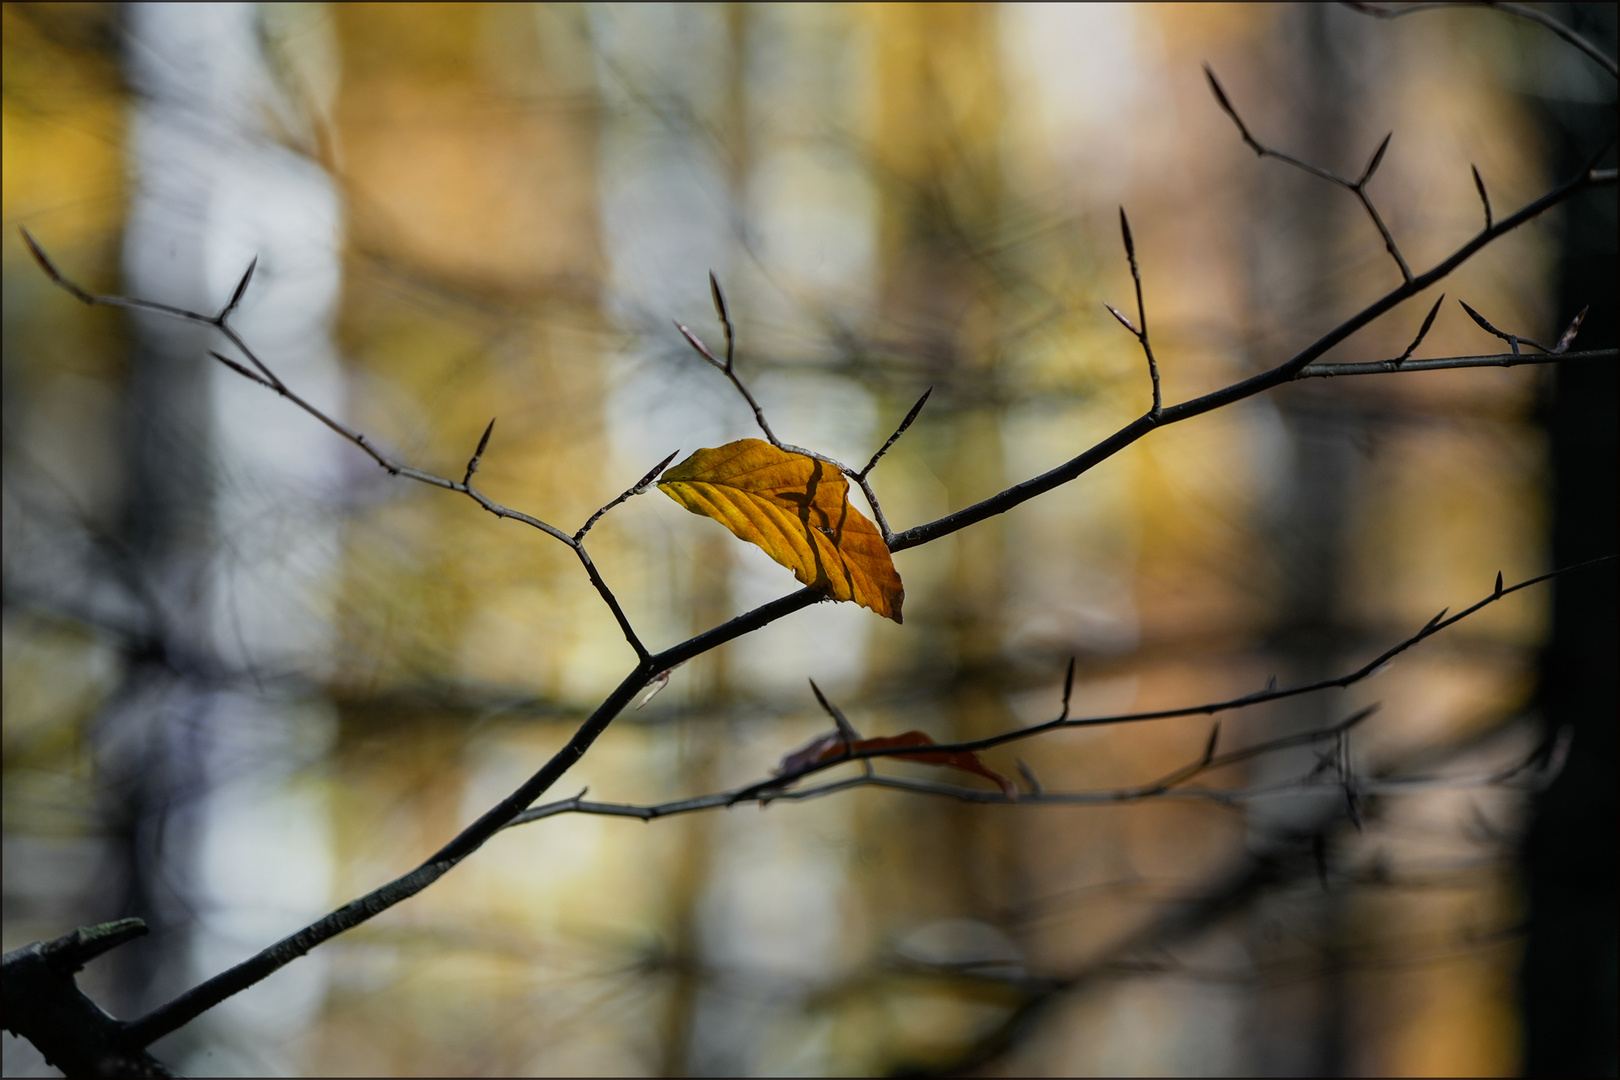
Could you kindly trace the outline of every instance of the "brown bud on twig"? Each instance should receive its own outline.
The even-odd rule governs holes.
[[[241,375],[261,385],[271,389],[277,389],[274,385],[255,372],[241,364],[217,352],[210,350],[209,355]]]
[[[1379,167],[1392,138],[1393,132],[1387,134],[1379,145],[1369,162],[1360,179],[1356,182],[1355,187],[1360,188],[1365,186]]]
[[[1589,304],[1578,313],[1554,345],[1550,352],[1554,354],[1564,354],[1572,344],[1589,310]]]
[[[854,475],[857,481],[863,481],[883,456],[913,423],[930,397],[934,387],[929,386],[910,409],[895,431],[873,456],[864,468]]]
[[[1121,312],[1112,305],[1105,302],[1104,306],[1117,321],[1136,337],[1140,338],[1141,333],[1135,325]]]
[[[236,309],[243,297],[255,273],[258,257],[254,256],[249,266],[233,292],[229,300],[217,318],[221,323]]]
[[[1494,224],[1492,209],[1490,201],[1480,173],[1476,166],[1470,165],[1477,191],[1481,199],[1485,216],[1485,230],[1490,230]]]
[[[647,490],[654,481],[669,465],[680,452],[679,447],[650,470],[631,490],[633,494],[639,494]]]
[[[728,309],[715,273],[711,270],[709,274],[709,281],[711,288],[711,296],[717,316],[724,323],[730,323]]]
[[[726,365],[719,361],[702,341],[688,327],[676,320],[674,325],[693,348],[704,358],[722,371],[727,371]]]
[[[1417,334],[1409,346],[1394,362],[1397,366],[1407,360],[1419,346],[1432,326],[1445,297],[1443,292],[1426,316]]]

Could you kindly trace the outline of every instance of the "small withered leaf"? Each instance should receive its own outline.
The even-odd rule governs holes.
[[[777,770],[778,775],[791,776],[824,762],[867,751],[917,747],[915,751],[885,755],[902,760],[949,767],[979,775],[996,783],[1011,802],[1018,802],[1018,790],[1011,780],[988,766],[973,751],[957,752],[923,749],[935,745],[934,740],[924,731],[912,731],[893,736],[851,740],[837,730],[818,738],[782,760]]]

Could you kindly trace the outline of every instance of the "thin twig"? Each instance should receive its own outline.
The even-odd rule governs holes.
[[[855,474],[855,478],[864,480],[884,455],[908,429],[917,417],[933,392],[934,386],[929,386],[907,413],[896,429],[872,457],[864,468]]]
[[[1400,285],[1358,311],[1286,361],[1263,372],[1178,405],[1166,406],[1157,420],[1144,416],[1130,423],[1063,464],[944,517],[895,534],[889,546],[895,552],[923,544],[1010,509],[1070,481],[1128,447],[1152,431],[1221,408],[1300,377],[1298,373],[1345,340],[1404,301],[1439,283],[1488,244],[1585,189],[1615,184],[1615,170],[1596,171],[1593,159],[1567,180],[1468,241],[1428,271]],[[1417,362],[1407,362],[1400,370],[1417,369]],[[1607,144],[1598,153],[1607,153]]]
[[[1264,690],[1230,699],[1168,709],[1090,717],[1072,718],[1068,716],[1069,685],[1065,686],[1065,707],[1057,718],[1000,734],[930,747],[931,753],[973,753],[1061,729],[1117,725],[1197,715],[1210,715],[1326,690],[1347,688],[1370,677],[1399,655],[1432,636],[1513,593],[1551,579],[1616,560],[1617,555],[1606,555],[1542,574],[1503,588],[1499,582],[1490,595],[1449,617],[1443,611],[1428,621],[1423,627],[1359,667],[1342,675],[1286,688],[1278,688],[1272,680]],[[771,784],[782,783],[849,760],[895,756],[909,751],[903,747],[857,751],[837,761],[816,763],[791,777],[776,778]]]
[[[1360,178],[1353,181],[1332,171],[1263,144],[1254,137],[1236,110],[1210,66],[1205,63],[1204,71],[1217,102],[1238,127],[1242,140],[1261,157],[1271,157],[1346,189],[1357,197],[1382,237],[1387,250],[1398,266],[1404,282],[1411,284],[1414,276],[1390,232],[1366,192],[1366,186],[1381,163],[1393,133],[1387,134],[1370,159]]]
[[[281,395],[340,436],[358,446],[390,474],[466,495],[496,517],[526,524],[569,546],[580,560],[592,584],[607,605],[632,649],[642,661],[649,655],[615,597],[578,540],[546,522],[492,500],[476,489],[470,481],[487,446],[494,422],[487,426],[462,482],[408,466],[385,454],[365,435],[329,415],[288,387],[252,350],[228,322],[228,317],[238,306],[253,275],[254,262],[219,315],[212,316],[156,302],[91,293],[63,275],[35,239],[23,228],[22,236],[33,255],[54,283],[86,304],[148,311],[173,319],[216,328],[251,361],[257,373],[211,349],[208,354],[237,373]]]
[[[1492,8],[1532,21],[1546,28],[1591,58],[1613,77],[1620,78],[1620,67],[1594,44],[1561,22],[1542,11],[1515,3],[1481,1],[1453,0],[1450,2],[1420,2],[1397,8],[1375,3],[1347,2],[1346,6],[1363,13],[1384,19],[1392,19],[1422,11],[1472,6]]]
[[[582,542],[584,537],[599,519],[612,509],[633,497],[646,491],[680,451],[677,449],[650,470],[634,485],[596,511],[574,535],[573,540],[577,543]]]
[[[1482,177],[1477,167],[1471,164],[1471,169],[1476,188],[1482,203],[1485,221],[1485,229],[1489,230],[1493,224],[1493,213],[1491,203]]]
[[[1295,380],[1311,378],[1488,367],[1507,367],[1587,361],[1615,361],[1620,354],[1613,348],[1561,354],[1498,354],[1475,356],[1465,356],[1403,361],[1396,359],[1362,362],[1309,365],[1294,376]]]

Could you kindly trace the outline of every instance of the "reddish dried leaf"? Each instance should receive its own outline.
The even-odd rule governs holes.
[[[718,448],[704,448],[665,472],[658,481],[661,490],[692,512],[718,521],[740,538],[754,544],[792,571],[799,581],[838,600],[852,601],[900,623],[904,590],[887,546],[874,524],[848,503],[848,481],[835,467],[812,458],[782,450],[759,439],[743,439]]]
[[[803,748],[784,758],[777,769],[778,775],[792,775],[821,763],[864,751],[933,746],[935,741],[923,731],[913,731],[894,736],[870,738],[849,741],[837,730],[817,738]],[[985,765],[975,752],[920,751],[888,755],[903,760],[950,767],[978,775],[996,783],[1011,801],[1017,802],[1017,788],[1008,778]]]

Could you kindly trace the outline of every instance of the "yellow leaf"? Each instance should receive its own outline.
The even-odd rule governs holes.
[[[663,473],[657,483],[666,494],[692,512],[718,521],[740,538],[759,547],[808,586],[826,592],[832,599],[852,601],[900,623],[904,590],[886,544],[873,523],[848,503],[848,481],[835,467],[807,456],[784,451],[760,439],[743,439],[718,448],[700,450]]]

